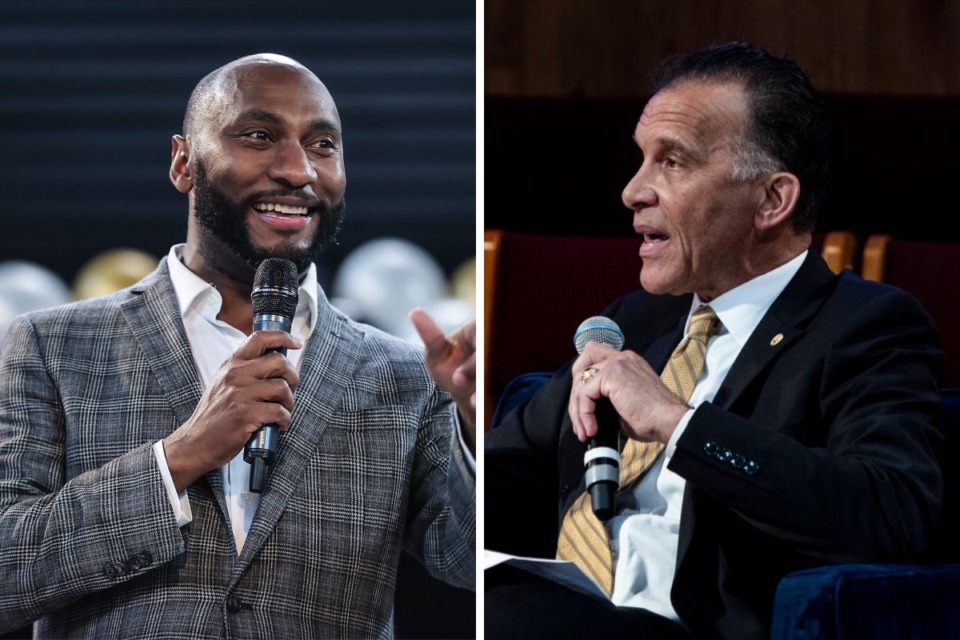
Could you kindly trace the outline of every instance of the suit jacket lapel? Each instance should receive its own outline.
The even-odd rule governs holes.
[[[166,261],[164,256],[155,271],[131,289],[131,298],[122,304],[122,312],[164,393],[178,424],[183,424],[190,418],[199,402],[202,393],[199,376],[186,335]],[[206,474],[205,478],[211,487],[222,516],[227,519],[226,503],[224,498],[221,471],[217,469]],[[157,434],[162,438],[167,434]]]
[[[836,281],[818,253],[810,251],[800,269],[765,315],[739,354],[714,398],[713,403],[727,410],[758,375],[781,353],[804,334],[808,325],[826,300]]]
[[[340,409],[345,391],[349,386],[361,355],[364,336],[360,330],[349,324],[346,317],[329,305],[322,291],[318,292],[318,319],[313,332],[305,347],[299,372],[300,382],[295,394],[290,428],[280,437],[275,464],[270,467],[268,479],[233,577],[237,581],[273,531],[287,504],[296,491],[312,457],[328,425]]]
[[[167,398],[178,422],[182,424],[190,418],[201,396],[199,377],[184,329],[166,262],[165,256],[156,271],[132,288],[132,297],[122,304],[122,310],[132,333],[136,338]]]

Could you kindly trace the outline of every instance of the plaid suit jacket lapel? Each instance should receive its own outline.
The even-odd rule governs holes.
[[[163,388],[172,410],[181,424],[191,416],[201,396],[199,377],[189,346],[167,266],[165,256],[156,271],[131,289],[131,296],[121,307],[125,318],[141,349],[150,361],[153,373]]]
[[[167,257],[163,257],[155,271],[131,289],[131,297],[120,306],[131,331],[150,364],[153,374],[160,383],[178,424],[182,424],[188,420],[199,402],[202,393],[199,376],[186,335],[167,265]],[[220,471],[215,470],[208,473],[205,478],[212,489],[222,516],[226,520],[226,507]]]

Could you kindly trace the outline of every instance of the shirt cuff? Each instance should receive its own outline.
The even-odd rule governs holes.
[[[187,493],[177,494],[175,485],[168,467],[162,441],[156,441],[153,446],[153,450],[163,481],[165,490],[174,515],[178,527],[182,527],[192,521],[192,513]]]
[[[694,413],[696,409],[690,408],[683,416],[669,439],[664,452],[665,457],[670,458],[673,456],[679,439],[681,437]]]
[[[466,443],[463,435],[461,423],[459,419],[459,414],[454,404],[453,410],[453,418],[455,430],[457,434],[461,450],[471,472],[476,476],[476,462],[474,457]]]

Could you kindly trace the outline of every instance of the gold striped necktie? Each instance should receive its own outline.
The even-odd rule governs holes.
[[[574,562],[608,594],[613,594],[614,562],[608,531],[602,522],[593,513],[589,492],[584,492],[569,509],[562,524],[558,542],[557,558]],[[687,337],[674,350],[661,376],[664,384],[683,400],[688,401],[704,368],[707,343],[719,327],[719,320],[712,308],[702,304],[690,317]],[[629,489],[654,462],[665,447],[664,443],[654,442],[647,443],[630,439],[624,448],[620,464],[620,491]]]

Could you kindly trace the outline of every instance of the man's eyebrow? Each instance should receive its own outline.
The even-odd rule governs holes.
[[[272,112],[260,109],[252,109],[242,113],[238,118],[238,121],[248,120],[278,124],[282,123],[282,120],[279,116]]]
[[[660,137],[655,139],[655,142],[661,147],[669,151],[677,151],[682,153],[691,154],[694,152],[690,147],[677,138],[669,137]],[[634,133],[632,137],[635,144],[639,147],[640,145]]]
[[[336,122],[323,118],[314,120],[310,123],[309,130],[314,131],[329,131],[340,134],[341,130],[340,125]]]
[[[674,138],[661,138],[657,140],[664,148],[671,151],[675,151],[686,154],[690,154],[694,152],[690,147],[678,139]]]
[[[261,109],[252,109],[242,113],[239,117],[238,122],[247,121],[262,122],[279,125],[284,123],[284,120],[274,112]],[[334,121],[324,118],[319,118],[310,123],[308,129],[311,131],[330,131],[340,133],[340,125]]]

